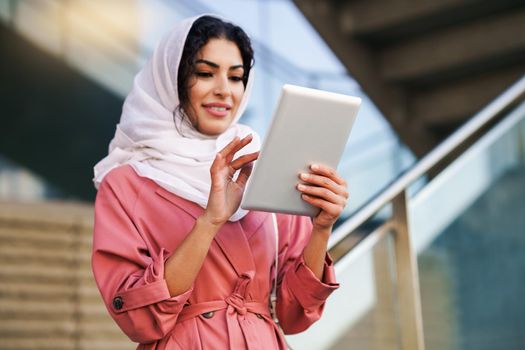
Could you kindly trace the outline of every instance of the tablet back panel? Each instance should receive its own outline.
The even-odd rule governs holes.
[[[340,160],[361,102],[360,98],[290,85],[284,85],[279,102],[261,149],[261,153],[255,165],[244,195],[241,207],[245,209],[315,216],[320,210],[303,201],[295,185],[301,182],[298,176],[300,172],[309,172],[309,165],[315,163],[327,165],[335,169]]]

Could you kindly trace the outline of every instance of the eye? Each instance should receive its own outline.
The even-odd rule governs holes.
[[[212,73],[210,72],[196,72],[195,74],[196,76],[205,78],[212,77]]]
[[[243,80],[244,79],[240,76],[231,76],[230,79],[231,80],[235,82],[239,82]]]

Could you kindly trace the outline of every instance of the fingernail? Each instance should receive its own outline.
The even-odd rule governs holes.
[[[319,165],[315,164],[312,164],[311,167],[313,170],[319,170]]]
[[[299,190],[304,190],[305,188],[305,186],[301,184],[298,184],[297,187]]]
[[[302,173],[300,174],[300,178],[304,180],[308,178],[308,174]]]

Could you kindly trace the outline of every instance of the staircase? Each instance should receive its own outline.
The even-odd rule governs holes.
[[[106,350],[133,349],[133,344],[118,328],[109,315],[102,301],[93,279],[90,264],[93,221],[93,210],[92,205],[73,203],[50,202],[29,204],[0,202],[0,349],[37,349],[42,350],[97,349]]]
[[[328,0],[324,1],[308,0],[294,0],[294,2],[336,54],[351,74],[361,85],[411,150],[418,156],[424,155],[468,118],[485,105],[525,72],[525,2],[521,0],[470,0],[417,1],[413,0]]]

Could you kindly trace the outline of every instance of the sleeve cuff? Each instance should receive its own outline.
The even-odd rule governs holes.
[[[158,257],[146,269],[142,280],[144,284],[115,294],[112,301],[112,311],[118,314],[131,310],[155,304],[162,312],[169,313],[178,313],[190,296],[193,290],[193,286],[185,292],[179,295],[171,297],[166,280],[163,278],[164,274],[164,265],[170,254],[165,249],[161,249]]]
[[[112,308],[115,313],[121,313],[153,304],[158,304],[161,310],[168,312],[171,310],[175,312],[185,303],[193,291],[193,287],[187,291],[177,296],[171,297],[165,280],[164,279],[120,293],[115,296],[112,302]]]
[[[334,264],[332,259],[328,252],[327,252],[325,256],[325,260],[324,264],[323,275],[322,283],[328,286],[335,286],[335,289],[336,288],[340,287],[336,280]],[[305,264],[305,268],[308,269],[313,275],[313,273]]]
[[[340,286],[336,281],[333,262],[328,253],[325,255],[323,278],[321,282],[306,264],[305,264],[303,256],[301,255],[288,277],[288,281],[289,287],[301,305],[305,308],[309,308],[316,307],[324,303],[330,294]]]

